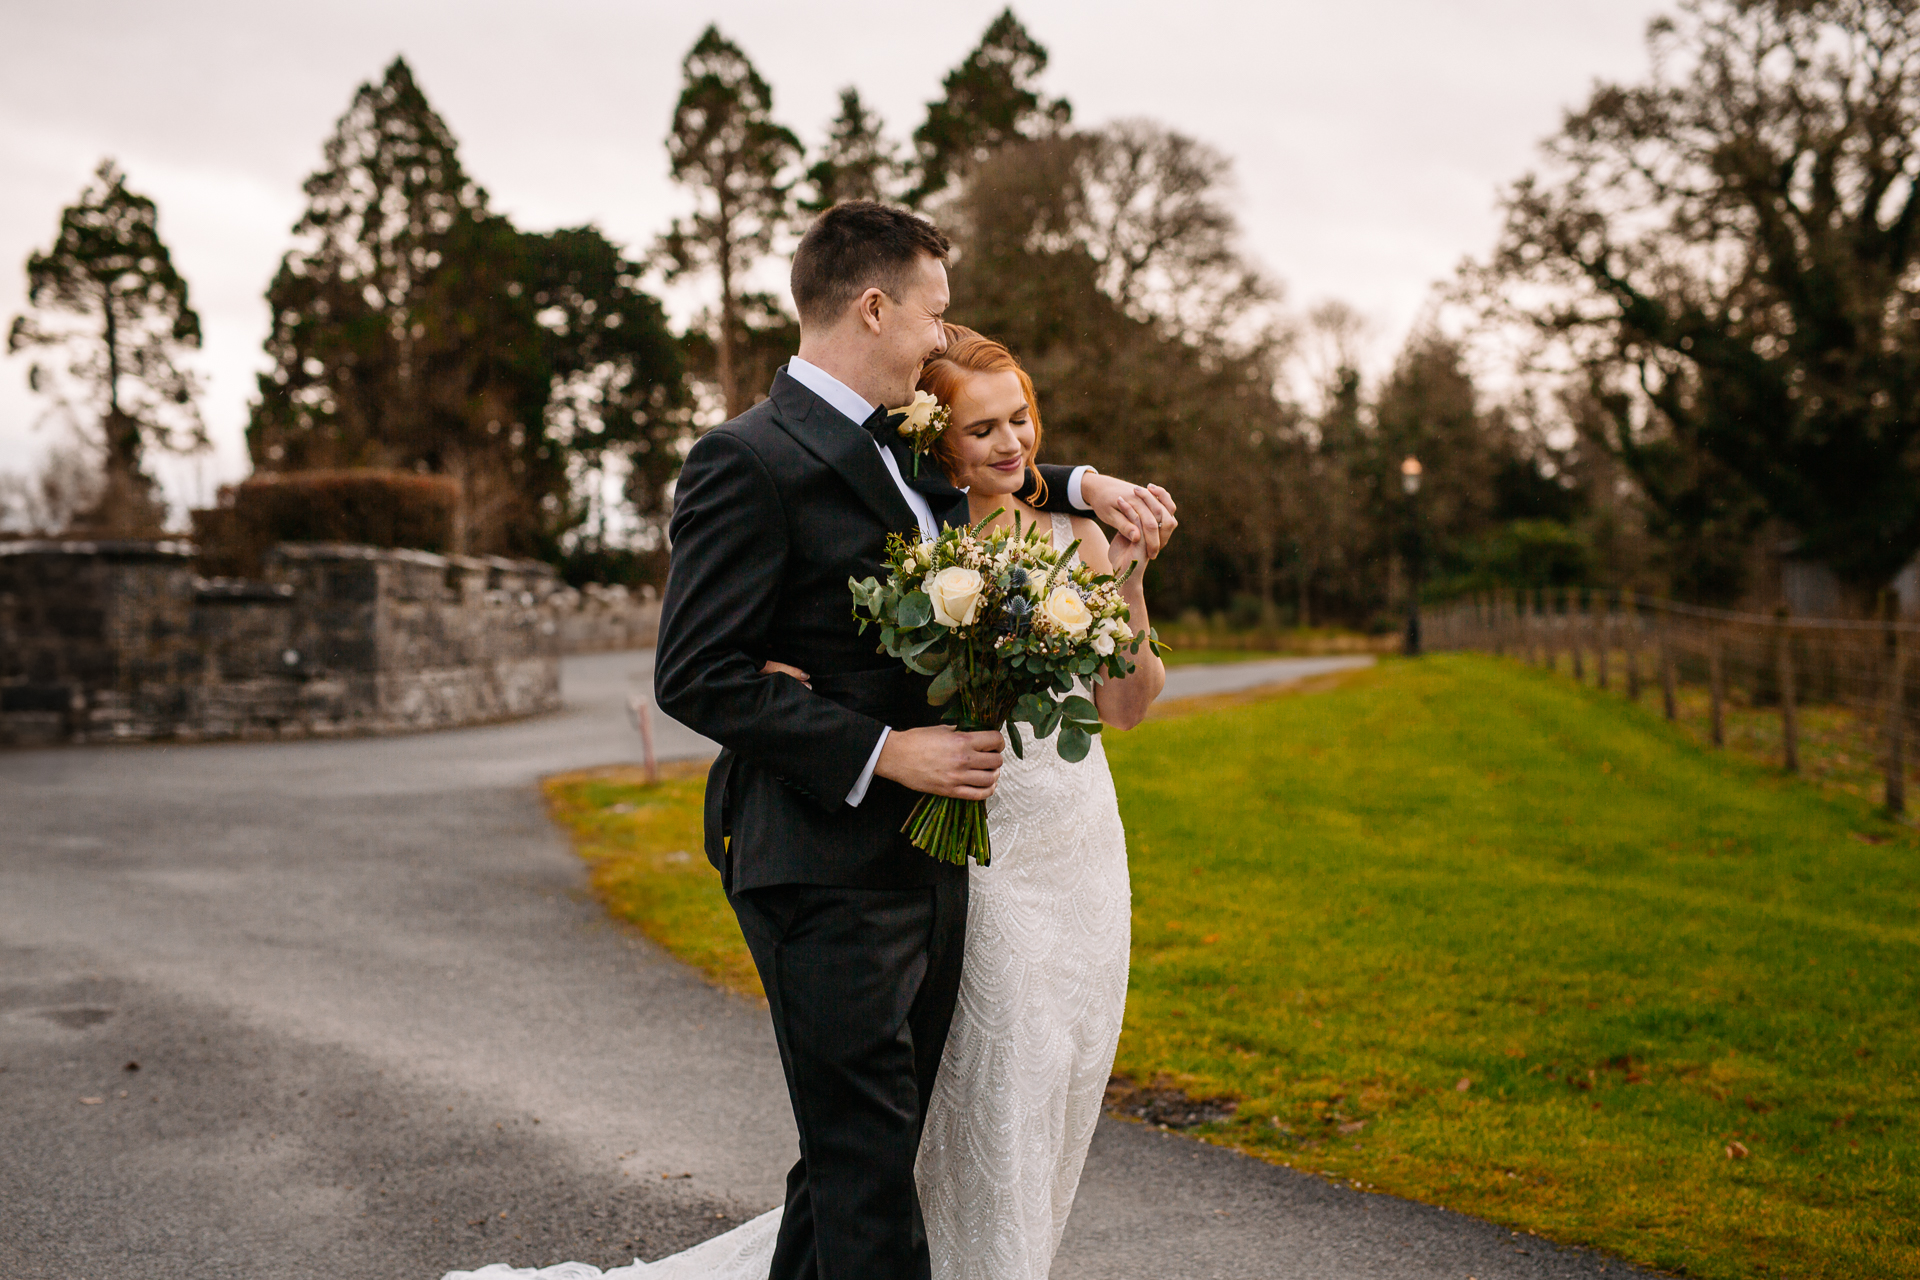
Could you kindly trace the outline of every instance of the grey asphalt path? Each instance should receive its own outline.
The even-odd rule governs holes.
[[[1370,667],[1376,661],[1372,655],[1339,655],[1333,656],[1289,658],[1175,667],[1169,668],[1167,682],[1160,701],[1235,692],[1256,688],[1294,683],[1327,674]]]
[[[55,750],[0,754],[0,1276],[7,1280],[215,1280],[226,1277],[432,1280],[448,1267],[577,1259],[603,1266],[672,1252],[777,1202],[794,1138],[764,1010],[714,990],[595,908],[579,865],[543,814],[535,783],[544,773],[635,758],[624,698],[647,683],[649,654],[616,654],[569,660],[564,713],[518,724],[381,740]],[[1550,1277],[1600,1274],[1609,1264],[1430,1208],[1350,1191],[1141,1127],[1103,1122],[1055,1277]],[[712,746],[670,722],[661,725],[662,757],[705,755]]]

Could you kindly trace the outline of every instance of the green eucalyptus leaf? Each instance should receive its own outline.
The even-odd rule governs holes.
[[[1011,719],[1005,726],[1009,742],[1015,757],[1024,760],[1024,751],[1020,732]]]
[[[961,687],[960,668],[950,664],[936,675],[928,691],[928,702],[932,705],[943,705],[952,699]]]
[[[1067,725],[1061,728],[1058,746],[1058,755],[1064,760],[1070,763],[1077,763],[1084,760],[1090,749],[1092,741],[1091,735],[1085,730],[1073,725]]]
[[[914,629],[927,625],[933,618],[933,611],[930,598],[924,591],[916,590],[901,600],[896,616],[897,625],[906,629]]]
[[[1039,736],[1049,736],[1060,726],[1063,716],[1063,708],[1061,703],[1051,698],[1046,698],[1045,715],[1035,724],[1036,732]]]
[[[1063,715],[1068,723],[1078,726],[1097,726],[1100,722],[1099,713],[1093,702],[1084,696],[1074,695],[1065,699],[1059,704]]]

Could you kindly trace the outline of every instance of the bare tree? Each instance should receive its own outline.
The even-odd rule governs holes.
[[[1099,267],[1099,284],[1130,316],[1163,322],[1176,333],[1202,343],[1252,337],[1245,323],[1278,300],[1279,288],[1248,263],[1238,246],[1239,226],[1230,206],[1231,161],[1216,149],[1153,121],[1125,120],[1082,136],[1078,171],[1081,206],[1077,235]]]
[[[0,530],[27,535],[57,536],[68,532],[88,514],[98,509],[105,491],[106,475],[94,452],[78,439],[54,446],[46,455],[38,474],[0,473]]]
[[[1861,597],[1871,596],[1920,550],[1920,27],[1912,0],[1682,0],[1677,16],[1650,25],[1651,78],[1640,84],[1602,84],[1545,147],[1547,164],[1508,193],[1505,235],[1483,285],[1532,322],[1590,385],[1593,401],[1611,420],[1603,437],[1673,523],[1750,538],[1763,514],[1784,522]]]

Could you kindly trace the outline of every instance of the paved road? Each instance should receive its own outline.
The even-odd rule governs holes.
[[[714,990],[595,909],[576,862],[542,813],[534,781],[545,772],[634,758],[623,698],[647,680],[648,654],[570,660],[565,713],[519,724],[393,739],[0,753],[0,1276],[8,1280],[216,1280],[224,1277],[431,1280],[450,1266],[577,1259],[605,1266],[673,1251],[776,1202],[794,1139],[764,1011]],[[1134,1125],[1103,1124],[1056,1277],[1535,1277],[1597,1274],[1607,1263],[1418,1205],[1348,1191]],[[704,754],[708,744],[672,723],[661,726],[663,756]]]

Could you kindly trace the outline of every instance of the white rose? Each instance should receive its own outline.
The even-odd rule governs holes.
[[[1092,615],[1077,592],[1065,585],[1057,585],[1042,604],[1041,612],[1055,628],[1071,638],[1078,639],[1086,635],[1092,624]]]
[[[1092,648],[1096,654],[1103,657],[1111,655],[1115,648],[1115,641],[1111,634],[1103,632],[1095,637],[1092,643]]]
[[[978,571],[960,566],[951,566],[930,577],[925,589],[931,600],[935,619],[947,628],[970,625],[975,621],[984,588],[984,579]]]
[[[933,414],[940,407],[937,399],[925,390],[916,390],[913,401],[903,407],[889,411],[890,415],[903,415],[903,420],[899,426],[901,436],[912,436],[926,430],[932,423]]]

